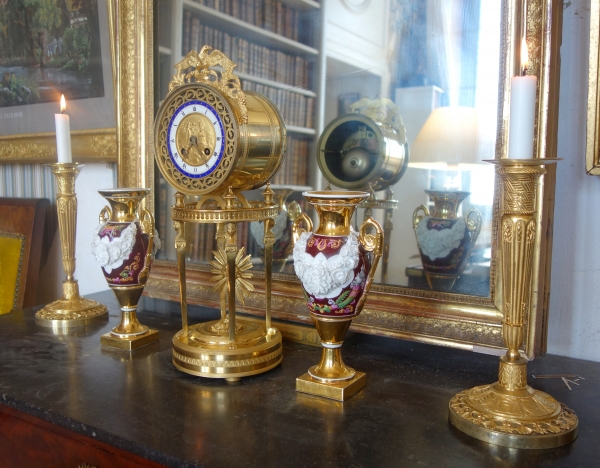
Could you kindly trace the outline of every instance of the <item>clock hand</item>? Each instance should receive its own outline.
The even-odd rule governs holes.
[[[197,147],[199,146],[198,142],[198,138],[197,136],[193,136],[191,137],[190,138],[190,145],[188,148],[188,152],[192,145]],[[209,156],[211,153],[211,149],[207,147],[205,147],[203,151],[204,155]]]
[[[185,156],[187,156],[190,150],[193,146],[198,146],[198,141],[196,136],[191,136],[190,139],[190,143],[187,147],[183,148],[182,147],[181,153]]]

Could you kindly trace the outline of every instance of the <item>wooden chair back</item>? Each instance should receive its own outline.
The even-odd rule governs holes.
[[[4,298],[10,297],[14,308],[19,309],[36,305],[36,298],[42,248],[46,210],[49,205],[49,199],[0,198],[0,235],[6,239],[20,241],[11,243],[4,243],[4,245],[19,245],[19,252],[10,255],[17,255],[20,263],[15,291],[3,291]],[[0,257],[7,257],[8,253],[5,249],[5,253],[0,252]]]

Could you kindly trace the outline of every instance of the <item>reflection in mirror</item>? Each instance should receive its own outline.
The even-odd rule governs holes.
[[[361,189],[372,192],[370,204],[356,213],[357,225],[369,214],[384,226],[388,247],[375,281],[386,285],[486,296],[490,289],[491,227],[495,172],[482,160],[494,158],[497,127],[501,0],[398,0],[364,1],[360,9],[347,0],[243,0],[239,1],[189,0],[157,0],[157,67],[155,92],[157,103],[165,98],[173,67],[190,49],[200,50],[204,43],[224,52],[235,64],[244,89],[257,91],[269,97],[281,110],[288,128],[287,160],[272,181],[281,212],[274,227],[276,270],[293,275],[290,253],[290,224],[299,213],[308,209],[300,193],[309,188],[336,187],[336,179],[318,169],[319,137],[337,119],[346,119],[347,125],[325,140],[328,151],[339,151],[337,185],[346,188],[343,182],[360,182]],[[173,189],[157,174],[157,223],[166,248],[160,252],[161,259],[176,260],[169,207],[173,204]],[[187,262],[207,265],[215,248],[215,226],[201,224],[186,232],[188,243]],[[364,99],[379,103],[389,114],[392,101],[402,120],[395,130],[386,130],[386,122],[365,125],[367,111],[351,104]],[[262,247],[253,234],[263,227],[239,224],[238,240],[253,257],[254,269],[262,269]],[[391,183],[379,185],[380,172],[373,155],[386,159],[379,166],[390,163],[385,154],[402,154],[386,179]],[[378,131],[388,137],[384,148],[369,147]],[[402,151],[390,152],[391,145],[402,147]]]

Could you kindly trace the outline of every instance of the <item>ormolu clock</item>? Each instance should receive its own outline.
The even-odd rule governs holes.
[[[268,184],[263,193],[263,200],[249,200],[240,192],[264,186],[277,171],[285,154],[286,130],[279,111],[266,97],[258,93],[242,91],[239,80],[233,73],[235,65],[221,52],[206,46],[199,53],[192,51],[174,67],[178,70],[169,86],[170,91],[160,107],[155,124],[156,162],[166,181],[176,189],[175,202],[171,210],[179,268],[182,329],[173,337],[173,363],[180,371],[199,376],[235,380],[270,370],[282,362],[282,335],[271,323],[270,296],[265,302],[265,326],[236,317],[236,300],[242,303],[254,286],[250,283],[252,263],[250,257],[244,255],[244,247],[238,248],[237,223],[262,221],[264,232],[265,291],[270,291],[274,236],[272,229],[279,208],[273,199],[274,193]],[[188,324],[185,270],[187,238],[186,226],[203,223],[216,224],[217,249],[211,262],[214,284],[220,295],[221,319],[193,325]],[[211,238],[200,242],[212,242]]]

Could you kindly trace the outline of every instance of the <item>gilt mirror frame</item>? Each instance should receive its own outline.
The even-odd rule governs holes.
[[[599,34],[600,28],[600,0],[592,0],[590,7],[589,67],[588,84],[588,102],[586,148],[586,173],[590,175],[600,175],[600,93],[598,87],[600,83],[600,38]]]
[[[421,290],[398,286],[373,285],[364,310],[353,322],[351,330],[482,352],[497,352],[503,345],[501,332],[502,308],[499,247],[496,233],[500,206],[499,184],[495,182],[490,297],[481,297]],[[115,83],[117,122],[118,186],[140,186],[154,188],[153,110],[153,0],[109,0],[115,67]],[[536,158],[554,158],[556,154],[556,141],[558,114],[559,49],[561,37],[562,0],[504,0],[502,12],[502,45],[500,64],[498,131],[495,157],[506,157],[510,87],[511,77],[519,73],[518,52],[520,38],[525,30],[531,64],[530,73],[538,76],[535,154]],[[530,358],[544,354],[546,348],[555,183],[555,167],[550,164],[547,174],[540,179],[537,189],[537,220],[540,227],[536,236],[531,304],[524,347],[525,354]],[[299,281],[290,275],[273,274],[272,308],[274,318],[296,322],[311,323]],[[180,302],[180,289],[176,261],[155,261],[145,292],[148,296]],[[187,302],[218,308],[220,295],[213,290],[209,265],[187,265]],[[264,316],[265,299],[263,272],[255,272],[253,280],[255,291],[238,311]],[[146,207],[153,209],[153,198],[148,196]]]

